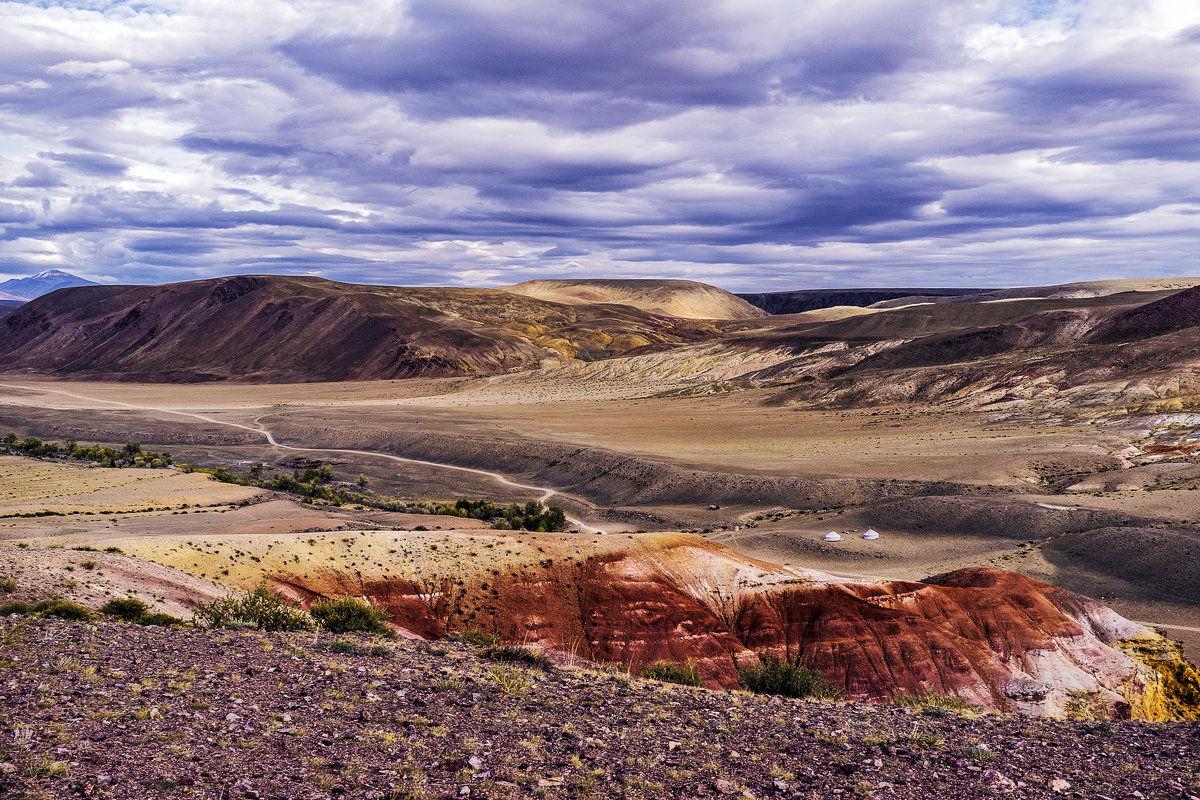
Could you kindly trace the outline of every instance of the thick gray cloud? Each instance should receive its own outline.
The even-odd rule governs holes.
[[[238,272],[296,272],[354,281],[426,284],[499,284],[539,277],[689,277],[736,289],[847,285],[1011,285],[1109,277],[1195,273],[1200,231],[1200,8],[1179,0],[1116,4],[1102,0],[808,0],[362,0],[352,13],[334,0],[171,0],[133,4],[95,0],[32,4],[0,1],[6,46],[0,54],[0,277],[56,266],[100,280],[164,281]]]

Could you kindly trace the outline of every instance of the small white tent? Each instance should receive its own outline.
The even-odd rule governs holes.
[[[870,528],[863,534],[863,539],[870,540],[876,540],[880,538],[880,533]]]
[[[824,540],[827,542],[837,542],[842,541],[842,537],[835,531],[831,531],[825,535]]]

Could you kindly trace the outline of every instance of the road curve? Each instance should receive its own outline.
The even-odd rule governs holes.
[[[56,394],[90,402],[101,403],[135,410],[150,411],[192,418],[219,425],[241,429],[263,436],[268,444],[283,450],[305,452],[350,454],[381,458],[399,462],[457,471],[488,477],[505,486],[542,493],[538,500],[544,503],[550,498],[561,493],[551,488],[514,482],[500,473],[481,469],[410,458],[380,452],[342,448],[325,448],[294,446],[278,442],[270,431],[256,419],[252,426],[217,419],[201,414],[103,399],[55,389],[4,383],[0,383],[0,387],[12,388]],[[591,526],[573,517],[567,516],[566,521],[585,532],[604,533],[603,529]]]

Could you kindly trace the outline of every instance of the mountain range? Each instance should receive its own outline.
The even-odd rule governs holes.
[[[97,285],[96,283],[56,269],[41,271],[31,277],[10,279],[0,283],[0,300],[15,301],[26,301],[63,288]]]
[[[213,380],[296,381],[499,375],[550,368],[577,370],[581,380],[599,370],[628,379],[670,376],[702,387],[774,387],[781,401],[845,407],[897,400],[984,405],[1074,391],[1120,379],[1119,396],[1142,396],[1169,382],[1178,396],[1200,393],[1189,367],[1200,339],[1200,287],[1197,280],[1115,281],[956,295],[892,307],[839,306],[772,316],[728,292],[688,281],[537,281],[501,289],[419,288],[353,285],[306,277],[238,276],[155,286],[82,286],[37,298],[0,320],[0,368],[132,380],[179,381]],[[855,297],[828,294],[827,300],[843,303]]]

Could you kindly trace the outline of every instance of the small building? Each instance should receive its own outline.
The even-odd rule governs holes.
[[[842,541],[842,536],[835,531],[831,531],[824,536],[824,541],[829,542],[837,542]]]
[[[871,528],[869,528],[863,535],[863,539],[868,540],[876,540],[880,538],[879,532]]]

